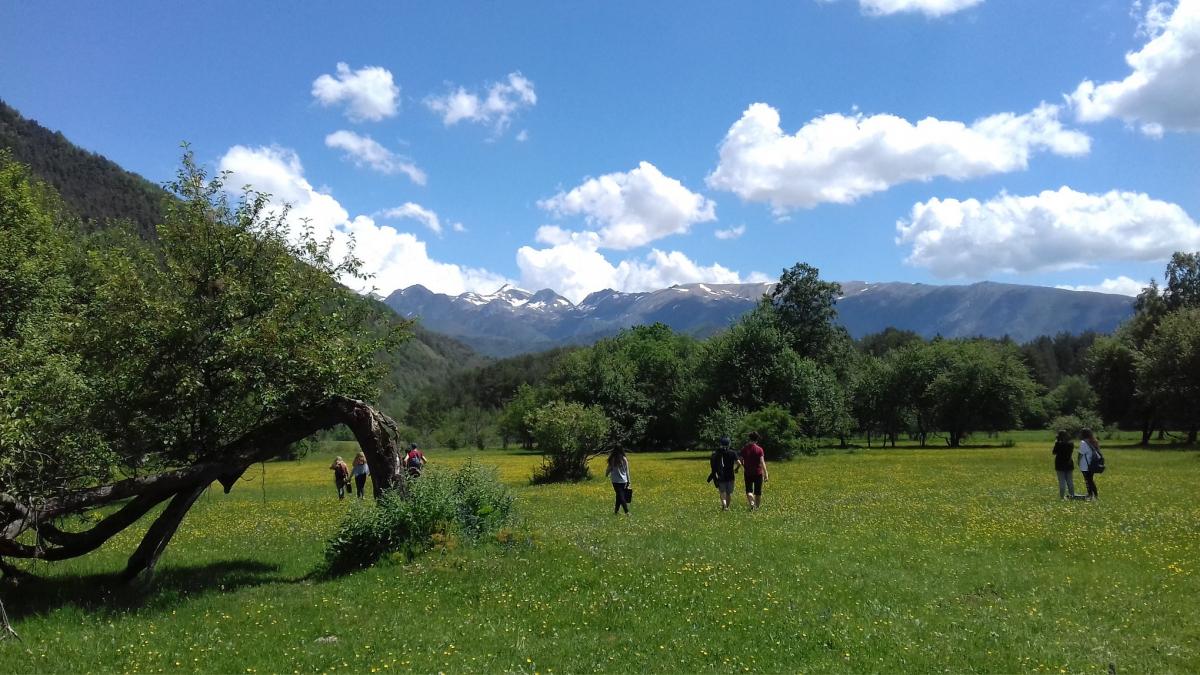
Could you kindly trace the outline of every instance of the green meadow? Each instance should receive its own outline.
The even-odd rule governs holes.
[[[215,487],[194,507],[160,564],[153,587],[110,591],[103,575],[118,571],[142,534],[133,527],[93,555],[67,563],[26,565],[38,578],[2,592],[21,641],[0,642],[0,672],[465,672],[708,672],[712,671],[1195,672],[1200,669],[1200,503],[1200,453],[1134,449],[1116,440],[1106,442],[1109,471],[1099,477],[1100,502],[1058,502],[1048,434],[1025,433],[978,440],[980,447],[835,450],[771,466],[762,510],[720,512],[715,489],[706,483],[706,453],[634,454],[630,459],[635,498],[631,517],[612,515],[612,487],[602,478],[570,485],[531,486],[528,479],[541,457],[520,451],[430,452],[432,463],[494,465],[517,498],[518,522],[477,547],[448,538],[411,562],[399,558],[338,579],[319,574],[324,541],[357,504],[337,501],[327,467],[333,453],[352,454],[352,446],[326,446],[302,461],[270,463],[249,472],[229,496]]]

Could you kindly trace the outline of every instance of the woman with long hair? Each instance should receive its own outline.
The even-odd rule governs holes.
[[[334,472],[335,485],[339,500],[344,500],[346,489],[348,485],[350,471],[348,467],[341,456],[337,456],[329,468]]]
[[[610,477],[615,493],[614,516],[623,509],[628,516],[629,512],[628,502],[626,496],[630,482],[628,461],[624,451],[618,447],[609,452],[605,474]]]
[[[1067,431],[1059,430],[1052,450],[1059,487],[1059,500],[1076,498],[1073,482],[1073,475],[1074,465],[1072,461],[1072,455],[1074,448]]]
[[[364,452],[360,451],[354,458],[352,472],[355,482],[357,497],[359,499],[363,499],[365,486],[367,477],[370,473],[366,457]]]

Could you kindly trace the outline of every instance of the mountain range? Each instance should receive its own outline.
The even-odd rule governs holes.
[[[606,290],[594,292],[577,304],[547,288],[534,293],[507,285],[490,294],[465,293],[455,296],[435,293],[418,284],[394,292],[385,299],[386,304],[402,316],[419,319],[426,328],[457,338],[483,354],[500,357],[574,344],[587,344],[631,326],[659,322],[693,336],[706,337],[732,324],[774,286],[769,283],[735,284],[696,284],[678,285],[656,291],[629,293]],[[840,323],[856,338],[891,327],[913,331],[926,337],[1009,337],[1019,342],[1057,333],[1110,332],[1133,313],[1133,299],[1125,296],[1036,286],[983,282],[966,285],[937,285],[895,282],[872,283],[852,281],[842,283],[843,293],[836,306]]]

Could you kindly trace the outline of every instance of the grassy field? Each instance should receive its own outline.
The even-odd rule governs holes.
[[[84,560],[30,567],[43,578],[3,593],[23,642],[0,642],[0,672],[101,671],[311,672],[466,671],[578,672],[583,671],[912,671],[1195,672],[1200,670],[1200,453],[1135,450],[1106,444],[1109,472],[1099,477],[1100,502],[1059,502],[1046,434],[1013,434],[1015,447],[835,451],[772,466],[761,512],[719,512],[715,489],[705,483],[707,456],[688,453],[636,455],[630,461],[636,495],[632,517],[612,516],[612,488],[602,479],[575,485],[530,487],[527,480],[539,457],[518,452],[430,453],[430,460],[452,465],[473,458],[499,467],[501,477],[515,489],[521,521],[509,538],[476,548],[442,546],[409,564],[391,563],[332,581],[316,575],[324,540],[352,505],[336,502],[327,465],[334,448],[299,462],[267,464],[261,476],[256,469],[228,496],[215,489],[198,503],[164,557],[156,585],[147,592],[106,593],[101,575],[119,570],[138,533],[130,532]]]

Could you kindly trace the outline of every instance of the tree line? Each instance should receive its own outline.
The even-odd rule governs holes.
[[[447,447],[517,443],[533,448],[538,435],[538,411],[555,405],[556,415],[599,415],[606,432],[600,445],[649,450],[713,446],[719,437],[757,429],[768,437],[765,448],[775,459],[814,450],[819,440],[848,444],[852,438],[893,445],[902,438],[957,447],[970,435],[1022,428],[1143,428],[1145,443],[1153,432],[1182,432],[1189,443],[1195,443],[1200,381],[1200,290],[1200,254],[1175,253],[1167,267],[1165,288],[1150,284],[1136,302],[1136,314],[1112,336],[1057,334],[1018,345],[1007,339],[925,339],[913,332],[890,329],[855,341],[835,322],[839,285],[821,279],[817,269],[801,262],[784,271],[775,290],[727,330],[705,341],[682,335],[661,324],[634,327],[589,346],[509,359],[456,376],[419,396],[404,416],[410,434]]]

